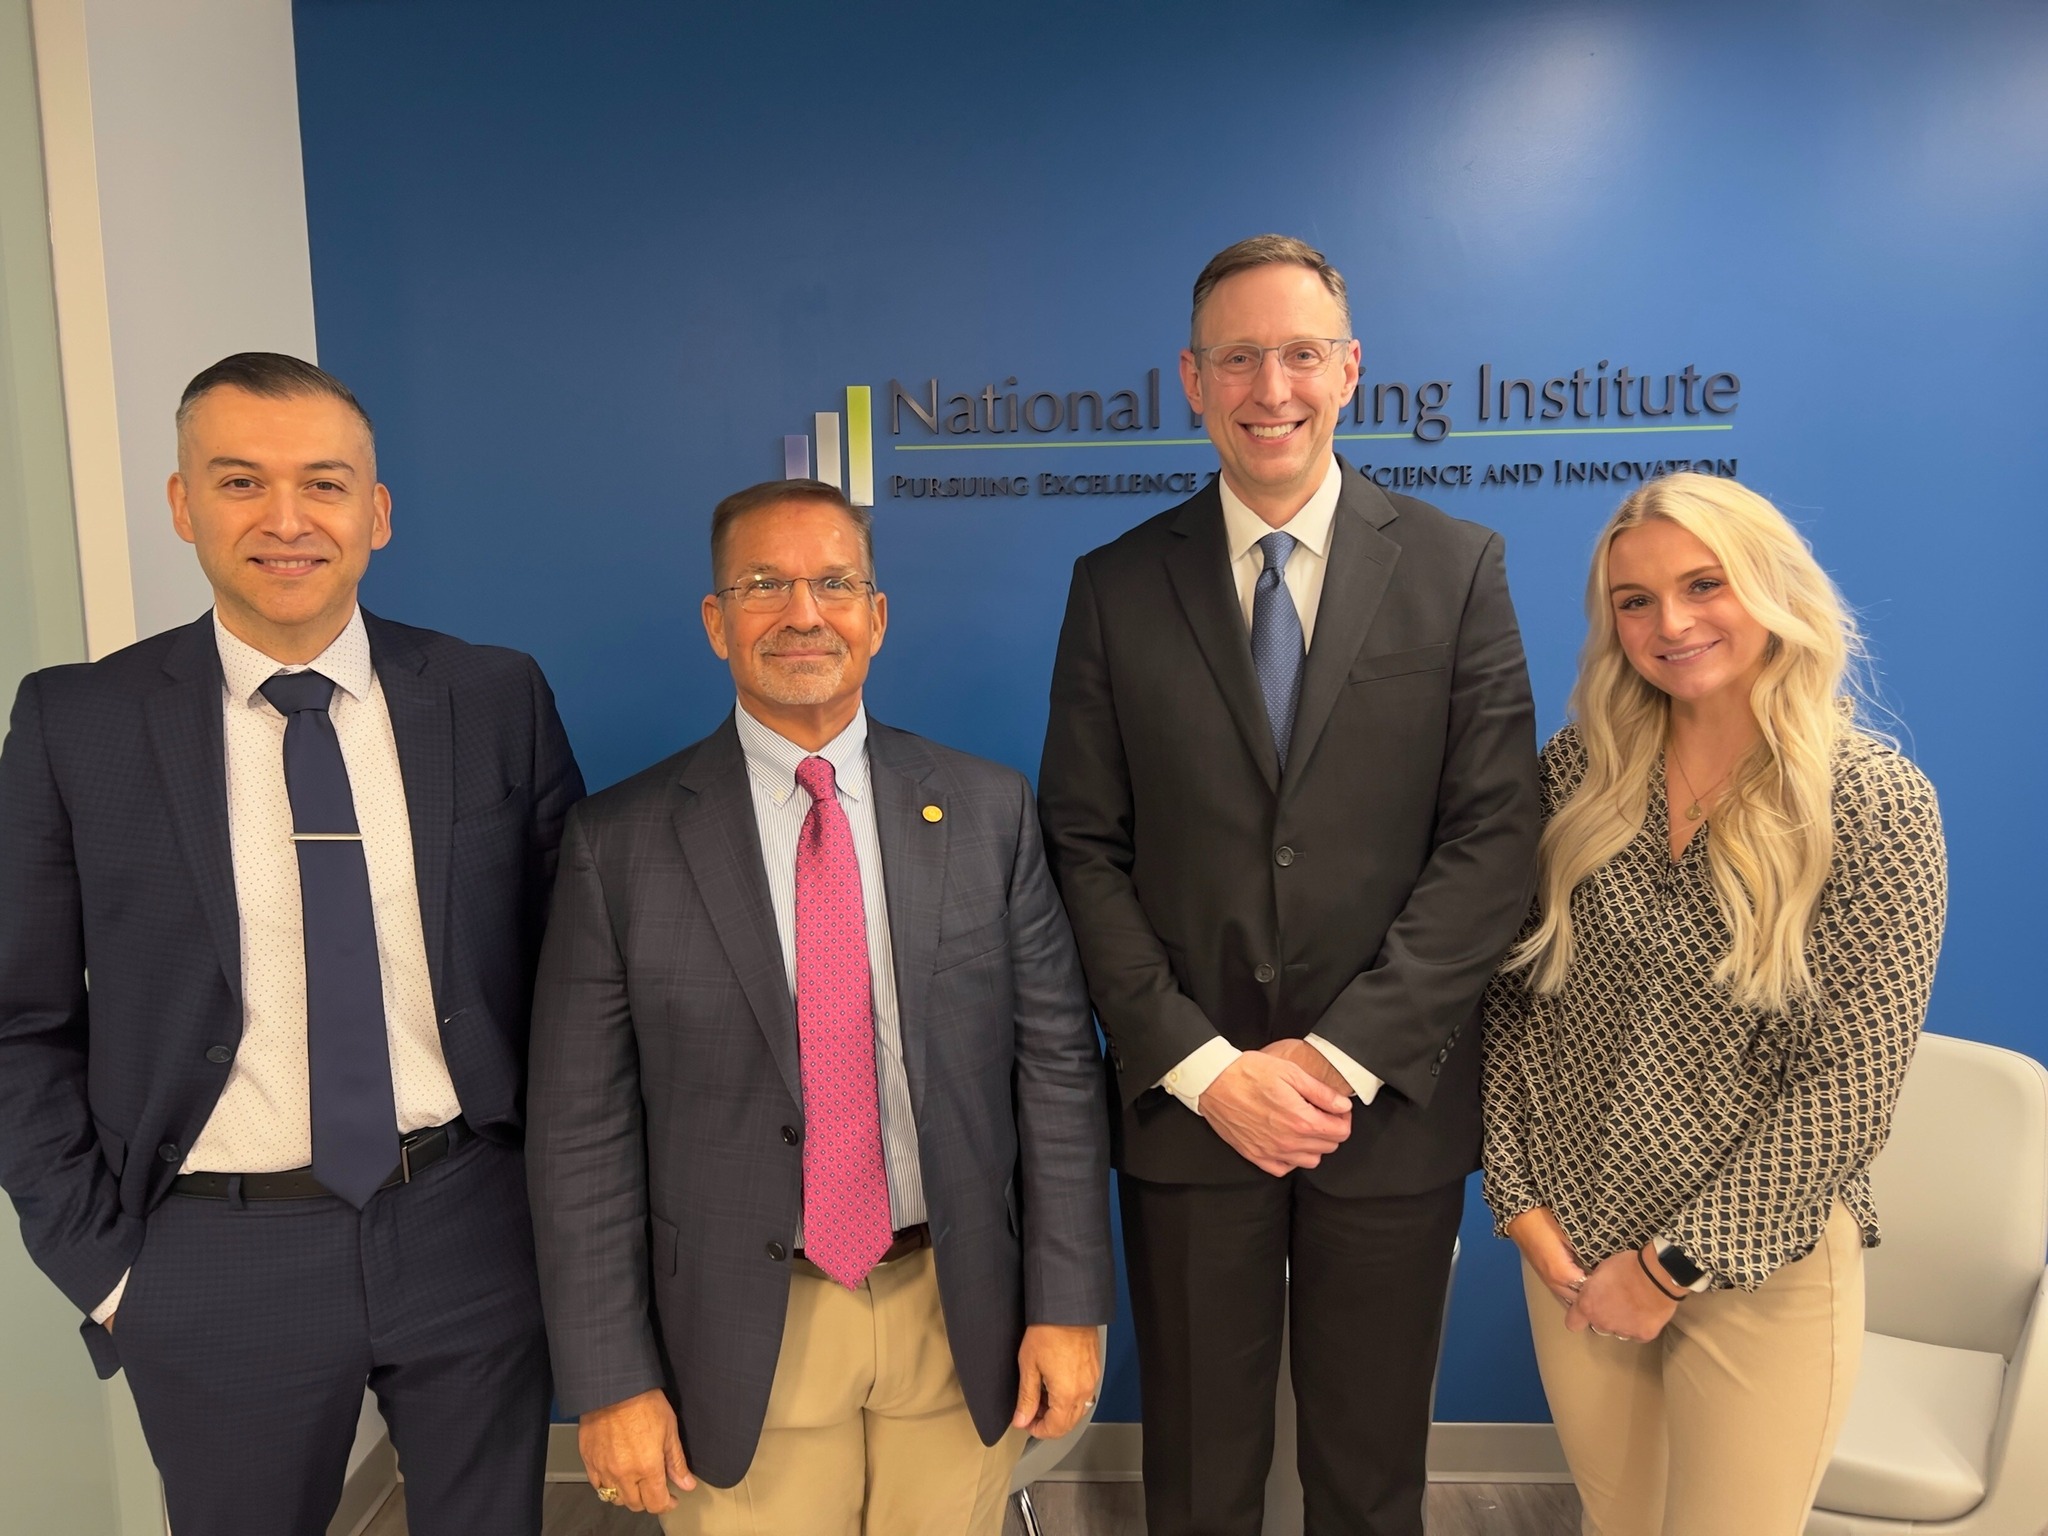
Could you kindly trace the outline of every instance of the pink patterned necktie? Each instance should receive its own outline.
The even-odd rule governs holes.
[[[894,1239],[880,1128],[870,967],[861,877],[848,819],[836,796],[835,772],[828,760],[811,756],[796,767],[796,781],[813,799],[797,844],[795,875],[797,1010],[806,1132],[803,1144],[805,1257],[841,1285],[856,1289]]]

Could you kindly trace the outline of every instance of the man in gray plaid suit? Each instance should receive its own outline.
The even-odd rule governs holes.
[[[706,633],[737,685],[737,711],[707,739],[582,804],[571,818],[536,990],[528,1151],[543,1289],[560,1403],[581,1417],[581,1454],[600,1499],[661,1513],[671,1533],[995,1533],[1024,1437],[1065,1434],[1091,1403],[1101,1374],[1096,1330],[1112,1313],[1105,1088],[1094,1027],[1070,931],[1048,875],[1029,787],[1020,774],[869,720],[860,700],[865,674],[886,633],[887,600],[876,590],[868,514],[822,482],[783,480],[736,493],[714,511]]]

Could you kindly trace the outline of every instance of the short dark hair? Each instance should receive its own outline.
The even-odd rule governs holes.
[[[1266,233],[1240,241],[1213,256],[1197,278],[1193,289],[1190,330],[1190,347],[1199,345],[1199,311],[1215,287],[1226,278],[1254,267],[1273,264],[1299,265],[1315,273],[1339,306],[1347,332],[1351,326],[1345,279],[1320,251],[1293,237]]]
[[[763,482],[729,495],[719,502],[712,513],[710,540],[714,582],[723,581],[722,558],[731,526],[746,515],[784,502],[799,501],[832,506],[842,512],[854,525],[859,538],[866,569],[864,574],[872,581],[874,574],[871,510],[853,505],[839,488],[818,480],[798,478]]]
[[[224,358],[197,374],[184,389],[176,413],[176,425],[182,432],[199,400],[216,388],[231,387],[265,398],[278,399],[323,396],[339,400],[355,414],[374,443],[374,430],[369,416],[350,389],[337,378],[316,365],[289,355],[270,352],[241,352]]]

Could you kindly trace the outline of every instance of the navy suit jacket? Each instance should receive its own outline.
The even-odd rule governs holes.
[[[92,663],[44,669],[22,680],[0,763],[0,1183],[15,1201],[28,1253],[82,1312],[101,1304],[137,1255],[147,1213],[161,1201],[222,1092],[243,1027],[239,914],[230,847],[219,657],[211,614]],[[487,1139],[519,1143],[531,984],[564,817],[584,788],[547,685],[531,657],[381,620],[364,612],[373,661],[388,704],[408,803],[424,936],[446,1060],[466,1117]],[[111,1334],[88,1321],[82,1329],[103,1376],[118,1367]]]
[[[776,1368],[789,1291],[788,1248],[801,1213],[803,1116],[797,1024],[767,882],[743,751],[730,718],[715,734],[583,804],[571,818],[536,994],[529,1180],[559,1403],[575,1414],[665,1385],[675,1403],[692,1470],[720,1487],[739,1481],[754,1454]],[[970,1413],[989,1444],[1007,1425],[1018,1387],[1017,1349],[1026,1324],[1101,1324],[1114,1308],[1107,1199],[1108,1113],[1100,1053],[1073,941],[1047,870],[1029,786],[1019,773],[870,721],[869,748],[909,1087],[947,1335]]]

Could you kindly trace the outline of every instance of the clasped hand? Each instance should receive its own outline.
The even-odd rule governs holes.
[[[1245,1052],[1219,1074],[1199,1099],[1201,1114],[1238,1153],[1266,1173],[1278,1177],[1295,1168],[1313,1168],[1347,1138],[1351,1130],[1352,1097],[1342,1075],[1315,1047],[1300,1039],[1284,1039],[1253,1052]]]
[[[1679,1304],[1657,1288],[1644,1272],[1635,1249],[1625,1249],[1602,1260],[1587,1277],[1567,1315],[1566,1326],[1575,1333],[1590,1327],[1596,1332],[1643,1344],[1657,1337],[1675,1314]]]
[[[1635,1250],[1625,1249],[1600,1261],[1589,1273],[1582,1268],[1571,1243],[1551,1210],[1536,1206],[1515,1217],[1505,1229],[1540,1280],[1567,1310],[1566,1327],[1575,1333],[1587,1330],[1632,1342],[1647,1342],[1657,1337],[1674,1316],[1679,1304],[1650,1280]]]

